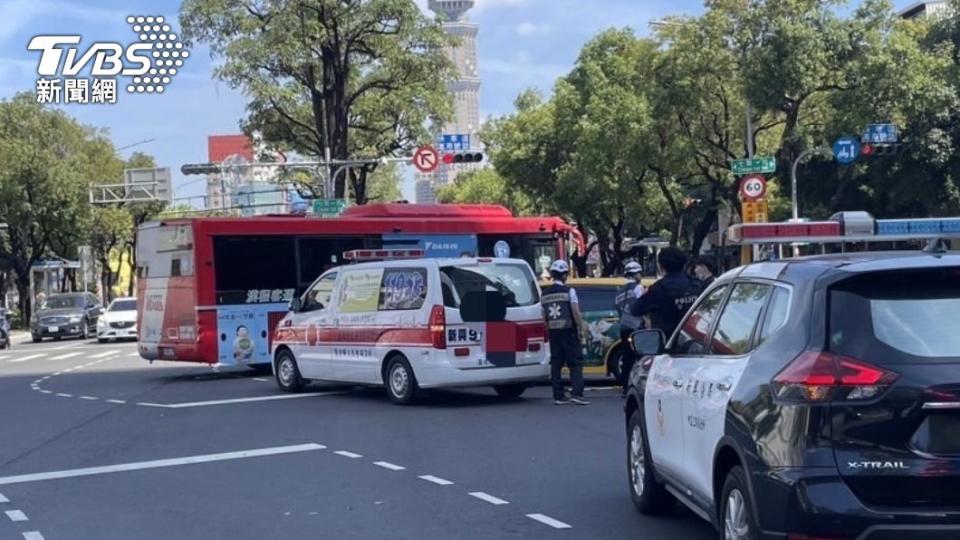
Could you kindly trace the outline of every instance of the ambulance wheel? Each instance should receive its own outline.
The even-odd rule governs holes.
[[[643,422],[643,412],[639,409],[633,412],[630,418],[628,426],[627,459],[629,485],[632,501],[639,512],[649,515],[660,515],[669,511],[674,506],[674,499],[656,479],[651,459]]]
[[[410,404],[415,398],[418,391],[418,383],[411,367],[406,359],[401,356],[397,355],[391,358],[388,362],[386,371],[385,384],[388,396],[393,403],[401,405]]]
[[[108,339],[104,338],[98,338],[97,341],[100,344],[104,344],[108,342]]]
[[[527,384],[504,384],[502,385],[496,385],[493,387],[496,392],[501,398],[510,399],[515,399],[520,397],[527,389]]]
[[[276,357],[276,381],[281,390],[293,393],[301,391],[305,385],[305,382],[301,376],[295,359],[292,353],[288,350],[284,349],[279,352]]]

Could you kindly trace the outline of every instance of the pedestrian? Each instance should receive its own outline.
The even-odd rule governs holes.
[[[700,282],[701,287],[701,291],[709,287],[716,280],[716,266],[710,257],[699,257],[696,262],[694,269],[697,278]]]
[[[684,272],[687,260],[686,255],[676,247],[662,249],[658,256],[658,263],[663,277],[651,286],[631,307],[631,314],[638,317],[649,316],[651,328],[661,330],[668,340],[686,313],[696,300],[699,291],[698,283]]]
[[[583,361],[581,342],[581,334],[586,335],[587,329],[579,308],[579,301],[575,290],[565,284],[569,274],[569,266],[564,260],[556,260],[550,265],[549,270],[553,283],[544,289],[542,300],[544,314],[549,334],[551,357],[551,374],[553,395],[555,404],[560,405],[570,403],[588,406],[589,402],[584,398]],[[568,368],[571,376],[572,390],[570,398],[566,397],[562,377],[562,370],[565,364]]]
[[[629,309],[635,300],[641,297],[645,291],[641,282],[642,278],[642,267],[636,262],[629,262],[624,269],[624,276],[627,280],[618,290],[615,307],[619,313],[620,341],[621,345],[619,349],[621,361],[619,368],[620,383],[622,388],[622,394],[626,395],[628,377],[635,360],[635,354],[629,344],[629,339],[633,332],[643,327],[643,320],[631,314]]]

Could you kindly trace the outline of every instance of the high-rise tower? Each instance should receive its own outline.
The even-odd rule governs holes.
[[[479,108],[479,94],[481,82],[479,76],[476,43],[479,26],[468,21],[466,14],[475,5],[475,0],[429,0],[429,8],[444,19],[443,28],[449,34],[456,37],[458,44],[445,50],[447,55],[456,67],[458,79],[452,83],[450,88],[454,99],[455,113],[453,121],[443,126],[443,134],[452,135],[470,135],[471,147],[461,150],[475,150],[479,148],[477,133],[480,121]],[[477,164],[457,165],[442,164],[434,173],[416,175],[416,201],[422,203],[434,203],[434,190],[453,181],[459,172],[477,167]]]

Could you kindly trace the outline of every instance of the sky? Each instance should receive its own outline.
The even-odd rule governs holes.
[[[528,88],[536,88],[548,95],[556,78],[570,71],[583,44],[604,28],[630,26],[643,35],[649,32],[649,22],[670,15],[696,15],[702,11],[702,0],[478,0],[468,17],[479,25],[478,58],[481,80],[481,118],[511,113],[514,98]],[[162,94],[131,94],[121,90],[115,105],[73,104],[62,107],[71,115],[86,125],[107,129],[121,156],[140,150],[155,156],[159,165],[172,167],[175,196],[196,206],[203,202],[195,197],[204,194],[204,177],[184,177],[179,171],[181,164],[207,162],[207,135],[240,133],[239,123],[246,113],[244,94],[212,78],[215,61],[205,46],[194,46],[190,56]],[[0,0],[0,100],[35,88],[40,53],[26,48],[33,35],[80,34],[83,45],[93,42],[114,41],[125,44],[137,40],[126,20],[129,15],[161,15],[178,32],[179,0]],[[403,186],[406,199],[414,200],[410,173]],[[894,0],[901,9],[914,0]],[[428,0],[415,0],[425,11]]]

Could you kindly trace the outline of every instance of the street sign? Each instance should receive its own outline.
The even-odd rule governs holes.
[[[768,204],[765,198],[753,201],[746,201],[743,203],[742,210],[743,223],[765,223],[769,221],[768,208]]]
[[[323,217],[337,217],[342,213],[346,206],[346,201],[342,199],[317,199],[313,201],[313,214]]]
[[[834,144],[832,148],[835,157],[838,162],[842,164],[849,164],[854,162],[860,154],[860,144],[855,138],[848,136],[842,136]]]
[[[470,150],[471,148],[471,136],[468,134],[445,134],[440,137],[439,145],[442,152],[454,152]]]
[[[431,146],[424,146],[419,148],[414,155],[413,160],[414,166],[422,173],[429,173],[434,171],[438,166],[440,162],[440,158],[436,149]]]
[[[762,175],[756,174],[751,174],[742,178],[740,185],[740,193],[743,199],[751,201],[763,198],[766,192],[766,180]]]
[[[731,164],[731,168],[735,175],[760,174],[767,174],[775,172],[776,168],[776,158],[769,156],[761,156],[750,159],[744,159],[732,160]]]
[[[899,134],[896,125],[889,123],[881,124],[869,124],[866,128],[862,136],[862,143],[879,144],[893,144],[899,141]]]

